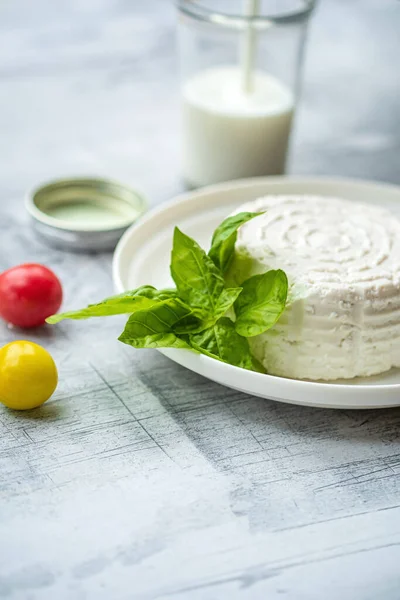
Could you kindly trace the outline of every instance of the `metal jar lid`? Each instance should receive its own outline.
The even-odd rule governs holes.
[[[46,242],[55,247],[74,251],[99,251],[112,250],[125,230],[146,210],[146,202],[141,194],[130,188],[111,180],[92,178],[74,178],[54,181],[35,189],[26,198],[26,208],[30,215],[34,229]]]

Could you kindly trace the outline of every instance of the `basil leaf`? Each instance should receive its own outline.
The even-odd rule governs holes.
[[[237,231],[242,224],[264,213],[241,212],[224,220],[215,231],[213,235],[211,248],[208,254],[218,268],[224,273],[227,271],[234,254],[234,250],[237,237]]]
[[[223,317],[211,327],[200,333],[189,336],[190,343],[193,348],[206,355],[230,364],[236,366],[246,369],[253,370],[254,368],[253,358],[250,351],[248,340],[237,333],[234,324],[229,318]]]
[[[237,332],[242,336],[248,337],[252,337],[260,334],[271,328],[278,320],[284,310],[286,303],[288,291],[288,282],[286,274],[281,270],[271,270],[263,274],[254,276],[248,279],[242,284],[243,290],[234,305],[236,317],[235,327]]]
[[[213,262],[194,240],[182,232],[176,227],[174,233],[172,254],[171,255],[171,273],[177,287],[178,295],[188,304],[194,309],[200,309],[204,315],[213,317],[217,312],[218,300],[224,288],[224,281],[222,275]]]
[[[194,333],[198,333],[214,325],[219,318],[223,317],[234,304],[235,301],[241,292],[242,288],[229,288],[223,290],[216,304],[214,315],[207,315],[202,311],[194,308],[192,314],[184,318],[174,326],[174,331],[181,334]]]
[[[86,308],[74,311],[56,314],[46,319],[46,323],[55,324],[65,319],[70,319],[77,320],[86,319],[94,317],[101,317],[132,313],[137,310],[142,310],[153,305],[153,304],[157,302],[146,297],[134,296],[131,297],[106,299],[101,303],[90,305]]]
[[[209,322],[200,311],[194,309],[191,314],[185,316],[178,321],[174,326],[174,333],[181,335],[192,333],[196,333],[201,331],[208,327]]]
[[[146,297],[152,299],[162,300],[170,298],[177,298],[177,290],[174,288],[166,288],[159,290],[152,286],[148,285],[144,285],[131,292],[127,292],[123,293],[118,296],[114,296],[114,298],[123,297],[127,294],[132,294],[136,296],[141,296]]]
[[[215,313],[217,321],[219,317],[223,317],[228,310],[232,307],[242,291],[242,287],[237,287],[235,288],[227,288],[223,290],[218,300]]]
[[[139,310],[130,316],[122,333],[118,339],[122,342],[137,348],[158,348],[162,347],[185,348],[190,348],[189,344],[173,330],[174,326],[182,319],[191,315],[193,310],[177,298],[170,298],[157,303],[145,310]]]
[[[54,324],[66,319],[72,319],[76,320],[122,314],[128,314],[148,308],[161,300],[176,296],[176,290],[171,289],[159,290],[151,286],[142,286],[134,290],[107,298],[99,303],[90,305],[86,308],[75,311],[67,312],[54,315],[46,319],[47,323]]]
[[[171,332],[167,333],[167,332],[155,334],[151,334],[140,337],[132,337],[131,335],[123,333],[118,339],[122,342],[138,349],[146,348],[150,348],[154,349],[159,348],[177,348],[190,350],[194,350],[184,339]]]

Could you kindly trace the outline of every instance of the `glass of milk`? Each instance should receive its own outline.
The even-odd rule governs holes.
[[[285,167],[289,138],[299,89],[300,73],[308,22],[316,0],[178,0],[179,20],[178,28],[183,110],[183,175],[186,185],[191,188],[241,178],[283,174]]]

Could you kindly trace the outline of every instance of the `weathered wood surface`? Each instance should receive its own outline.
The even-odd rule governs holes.
[[[107,322],[69,323],[26,336],[48,346],[59,364],[60,384],[56,395],[42,409],[22,415],[0,408],[0,598],[35,600],[151,600],[259,600],[284,598],[290,600],[397,600],[400,596],[400,410],[361,412],[315,410],[277,404],[232,392],[186,371],[155,352],[134,352],[115,341],[123,322],[118,317]],[[174,56],[174,12],[165,0],[129,1],[83,0],[66,2],[17,0],[0,5],[0,268],[30,260],[49,263],[63,279],[66,305],[73,308],[111,292],[110,255],[78,256],[51,250],[32,237],[23,208],[23,194],[34,184],[59,175],[96,173],[136,184],[157,204],[181,190],[179,175],[178,102]],[[337,1],[323,0],[313,22],[305,73],[304,93],[293,141],[291,172],[360,176],[400,183],[400,79],[398,75],[400,4],[392,0]],[[0,325],[1,344],[23,335]]]

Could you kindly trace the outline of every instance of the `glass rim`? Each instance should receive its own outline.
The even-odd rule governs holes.
[[[304,20],[310,16],[315,6],[317,0],[304,0],[305,4],[304,8],[295,9],[281,14],[264,14],[253,16],[223,12],[200,6],[195,0],[176,0],[176,4],[179,12],[196,20],[212,24],[225,25],[236,25],[245,23],[262,24],[268,23],[279,24],[289,24],[300,20]]]

